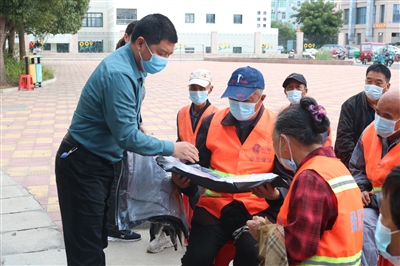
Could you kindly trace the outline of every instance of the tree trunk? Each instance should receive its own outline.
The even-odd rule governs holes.
[[[7,20],[6,17],[0,16],[0,47],[3,48],[4,42],[5,44],[6,34],[6,24]],[[3,50],[4,49],[0,49],[0,84],[5,84],[6,82],[6,76],[4,60]]]
[[[13,57],[14,57],[15,45],[15,38],[16,30],[15,23],[14,21],[10,21],[9,24],[8,45],[8,54]]]
[[[25,38],[25,33],[23,25],[23,23],[20,23],[18,28],[19,42],[19,49],[20,59],[22,60],[25,55],[26,55]]]

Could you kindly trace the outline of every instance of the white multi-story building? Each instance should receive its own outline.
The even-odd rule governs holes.
[[[153,13],[160,13],[169,17],[175,26],[178,33],[178,43],[175,48],[180,53],[197,53],[230,54],[234,53],[253,54],[277,52],[277,44],[278,30],[270,28],[270,10],[271,4],[270,0],[205,0],[201,1],[185,0],[176,0],[172,1],[158,0],[137,1],[119,0],[91,0],[90,7],[83,20],[82,27],[76,35],[59,35],[47,37],[45,49],[54,52],[112,52],[117,42],[123,34],[127,25],[132,21]],[[33,41],[32,35],[29,41]]]

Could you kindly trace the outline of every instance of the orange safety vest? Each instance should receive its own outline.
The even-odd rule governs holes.
[[[384,181],[386,177],[395,166],[400,165],[400,144],[396,144],[382,159],[382,144],[381,140],[378,136],[374,126],[374,121],[365,129],[361,139],[363,145],[364,153],[364,157],[366,168],[366,175],[368,179],[372,184],[375,192],[380,192]]]
[[[361,193],[354,179],[348,170],[339,159],[322,156],[315,156],[302,165],[293,178],[292,184],[295,182],[300,173],[307,169],[315,171],[326,180],[335,194],[338,202],[338,216],[331,230],[324,231],[319,244],[319,252],[299,265],[359,265],[361,261],[364,213],[363,206],[361,200]],[[290,203],[291,193],[296,193],[291,186],[278,215],[277,219],[277,223],[285,226],[287,223],[287,216],[290,211]]]
[[[204,117],[208,116],[209,115],[218,111],[218,108],[213,105],[209,105],[205,111],[203,113],[199,119],[199,120],[194,131],[192,126],[190,112],[191,104],[184,107],[179,111],[177,119],[177,123],[179,131],[179,136],[180,140],[189,142],[190,143],[194,145],[196,145],[196,138],[198,130]]]
[[[236,126],[222,126],[221,122],[230,111],[228,107],[226,109],[216,112],[211,122],[208,133],[206,143],[207,148],[211,151],[210,167],[218,172],[228,175],[245,175],[272,172],[274,164],[274,158],[275,154],[273,149],[272,138],[273,127],[277,114],[265,109],[257,124],[243,144],[240,141],[236,133]],[[228,204],[235,200],[243,203],[250,214],[253,215],[265,210],[269,206],[264,198],[259,198],[250,192],[244,193],[219,193],[207,189],[204,194],[201,196],[197,205],[204,208],[214,216],[220,218],[222,208]]]

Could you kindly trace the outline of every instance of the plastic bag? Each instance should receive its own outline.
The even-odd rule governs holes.
[[[151,156],[144,156],[127,151],[124,161],[125,169],[124,174],[119,181],[117,189],[117,215],[116,220],[120,230],[126,230],[138,225],[148,220],[153,222],[162,223],[178,230],[176,233],[183,232],[186,238],[188,234],[188,225],[181,194],[178,188],[171,179],[171,174],[162,169]]]

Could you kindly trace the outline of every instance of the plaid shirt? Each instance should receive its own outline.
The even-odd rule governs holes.
[[[290,205],[287,218],[287,225],[284,226],[285,232],[285,244],[290,265],[295,265],[315,255],[319,250],[319,243],[325,230],[331,230],[335,222],[338,215],[338,206],[337,199],[329,184],[317,173],[312,170],[305,170],[300,173],[295,181],[291,186],[292,191],[290,197]],[[332,147],[320,147],[309,154],[305,157],[299,166],[299,168],[307,161],[315,156],[336,157]]]

